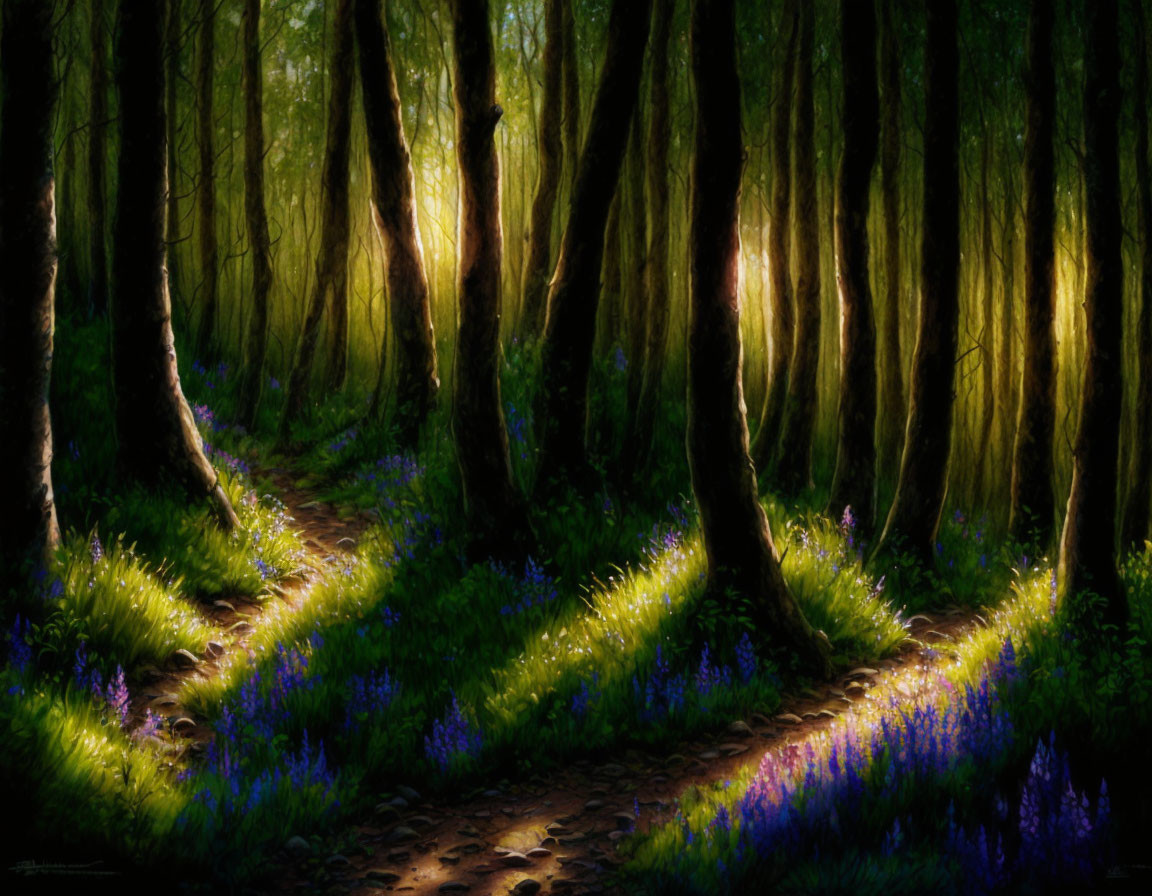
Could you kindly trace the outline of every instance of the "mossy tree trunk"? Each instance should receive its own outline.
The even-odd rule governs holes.
[[[101,317],[106,313],[108,304],[108,279],[106,238],[107,224],[106,158],[107,148],[108,96],[107,53],[107,21],[105,0],[91,0],[90,13],[90,86],[89,90],[88,181],[87,212],[89,232],[89,250],[90,272],[88,303],[90,313]]]
[[[202,307],[196,342],[197,351],[201,358],[212,358],[215,353],[215,333],[218,308],[219,259],[216,214],[214,83],[215,65],[215,11],[218,0],[201,0],[199,12],[199,35],[197,49],[195,83],[197,102],[197,129],[198,173],[196,189],[199,263],[202,282],[200,303]]]

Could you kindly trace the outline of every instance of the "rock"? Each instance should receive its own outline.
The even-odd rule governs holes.
[[[297,835],[289,838],[284,845],[284,849],[291,855],[296,858],[303,858],[312,853],[312,847],[310,843],[302,837]]]
[[[487,819],[491,817],[491,812],[487,810],[480,810],[474,813],[473,813],[472,817],[478,819]]]
[[[531,860],[525,855],[519,852],[510,851],[500,856],[499,862],[506,867],[524,867],[531,864]]]
[[[729,734],[736,736],[745,737],[752,735],[752,730],[746,722],[738,720],[733,722],[729,725],[727,730]]]
[[[407,800],[409,804],[417,804],[422,801],[422,797],[420,793],[414,789],[405,785],[397,785],[396,790],[399,796]]]
[[[439,892],[461,892],[471,890],[471,885],[462,881],[452,880],[444,883],[439,886]]]
[[[856,696],[860,695],[865,690],[864,686],[859,682],[854,681],[846,684],[845,689],[846,694]]]
[[[833,719],[836,717],[836,713],[829,709],[823,709],[817,714],[819,718],[820,717],[824,717]]]
[[[498,789],[488,789],[483,791],[482,796],[489,798],[493,798],[498,797],[502,795],[502,791]]]
[[[395,872],[387,869],[377,868],[373,868],[364,872],[364,879],[373,882],[388,884],[398,882],[401,876]]]
[[[571,833],[571,831],[564,825],[557,822],[553,822],[546,825],[545,830],[548,835],[559,836]]]
[[[460,858],[458,855],[442,855],[437,858],[442,864],[449,865],[455,865],[459,862]]]
[[[178,705],[176,695],[166,694],[156,697],[153,701],[152,706],[159,708],[170,707]]]
[[[615,842],[629,835],[629,832],[624,830],[618,830],[609,832],[607,836],[609,840]]]
[[[196,667],[200,662],[195,655],[186,649],[180,648],[173,653],[172,657],[172,661],[175,666],[180,669],[190,669]]]
[[[563,836],[557,838],[558,843],[562,845],[571,845],[581,843],[587,838],[583,833],[576,832]]]
[[[749,749],[746,744],[728,743],[719,745],[719,750],[729,757],[739,755],[745,752]]]
[[[541,890],[541,883],[531,878],[524,878],[514,886],[512,892],[518,896],[533,896]]]
[[[395,849],[390,851],[387,855],[388,860],[395,863],[406,862],[410,856],[410,852],[405,849]]]
[[[187,717],[182,717],[175,720],[172,724],[172,729],[177,733],[183,735],[188,735],[195,729],[196,725],[192,719]]]
[[[717,749],[710,749],[704,751],[699,754],[700,759],[708,761],[718,759],[720,754]]]
[[[604,801],[597,799],[591,799],[586,802],[584,808],[588,811],[595,811],[604,807]]]
[[[802,719],[810,721],[815,719],[818,717],[816,713],[810,711],[802,713]]]
[[[617,763],[610,763],[603,766],[599,769],[600,774],[609,777],[616,778],[624,776],[628,771],[625,767]]]
[[[544,847],[536,847],[527,851],[526,856],[532,859],[537,859],[550,857],[552,855],[552,851]]]
[[[613,818],[619,830],[630,830],[635,824],[635,816],[630,812],[623,811],[615,813]]]
[[[784,713],[776,716],[776,721],[791,724],[799,724],[803,721],[800,717],[793,713]]]
[[[403,825],[399,825],[392,830],[386,837],[386,842],[391,843],[404,843],[416,840],[418,836],[415,830],[410,827]]]
[[[351,863],[347,857],[341,854],[334,854],[329,856],[325,860],[325,864],[329,869],[347,867],[351,865]]]
[[[402,810],[408,808],[409,803],[403,796],[397,796],[388,801],[388,804],[392,806],[398,810]]]
[[[433,826],[435,823],[430,817],[421,815],[408,818],[407,822],[409,826],[416,830],[425,829]]]
[[[236,613],[234,605],[227,601],[218,599],[213,602],[213,608],[224,609]]]
[[[469,837],[479,837],[480,833],[473,825],[469,824],[458,829],[457,833],[462,836]]]
[[[252,626],[246,621],[237,621],[226,630],[232,633],[240,634],[248,632],[252,630]]]
[[[206,645],[206,653],[212,657],[218,657],[224,654],[224,647],[219,641],[209,641]]]
[[[833,687],[829,689],[829,694],[834,697],[845,697],[845,691],[841,689]]]
[[[378,822],[385,824],[399,818],[399,812],[395,807],[387,803],[379,803],[375,808],[375,815]]]
[[[879,674],[878,670],[870,667],[858,667],[850,672],[847,677],[851,678],[862,677],[871,677]]]
[[[910,625],[919,621],[930,625],[935,622],[928,616],[924,614],[918,614],[908,618],[908,624]]]

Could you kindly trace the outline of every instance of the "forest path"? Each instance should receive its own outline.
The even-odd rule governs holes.
[[[938,693],[937,665],[949,658],[954,645],[985,623],[977,614],[954,607],[939,614],[914,616],[910,623],[911,638],[893,658],[851,671],[821,686],[786,695],[775,718],[754,714],[746,721],[735,721],[723,732],[669,746],[666,751],[623,750],[609,761],[573,760],[546,774],[532,773],[467,797],[423,799],[414,790],[397,788],[402,795],[376,808],[376,815],[346,833],[360,845],[359,855],[335,855],[303,861],[277,875],[274,889],[281,892],[390,891],[417,894],[467,893],[476,896],[543,893],[584,894],[625,892],[614,880],[614,872],[624,861],[616,847],[633,825],[644,830],[674,817],[677,799],[691,786],[709,787],[735,777],[742,770],[757,767],[765,755],[817,737],[839,718],[868,712],[894,699],[903,704]]]
[[[317,584],[324,580],[330,567],[354,550],[360,538],[374,521],[368,514],[343,512],[337,505],[322,500],[314,490],[298,486],[293,469],[268,465],[255,470],[265,481],[269,481],[300,534],[306,554],[299,568],[288,577],[270,588],[271,594],[262,597],[236,596],[196,604],[204,621],[219,631],[219,636],[209,642],[202,656],[181,651],[165,669],[145,668],[143,685],[132,692],[130,707],[132,728],[140,725],[148,708],[160,718],[169,720],[173,731],[181,736],[188,749],[200,751],[212,735],[211,729],[198,715],[181,704],[180,696],[182,684],[193,678],[210,679],[220,674],[222,663],[228,655],[244,651],[253,634],[260,626],[271,601],[282,601],[293,611],[303,605]]]

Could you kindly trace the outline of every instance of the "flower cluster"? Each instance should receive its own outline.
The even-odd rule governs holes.
[[[92,697],[122,729],[127,729],[130,712],[130,694],[126,684],[126,677],[123,668],[118,665],[113,676],[106,682],[98,669],[91,665],[85,642],[81,642],[74,653],[73,678],[75,684],[81,693],[89,693]]]
[[[340,454],[348,445],[357,439],[358,435],[358,431],[354,426],[342,432],[336,440],[326,446],[326,450],[330,453],[336,455]]]
[[[686,678],[683,673],[672,675],[669,661],[663,654],[662,647],[658,645],[653,668],[642,685],[638,676],[633,676],[633,693],[639,708],[639,717],[644,721],[655,721],[674,714],[682,710],[685,704]]]
[[[478,729],[474,730],[472,724],[459,706],[458,698],[453,694],[452,703],[444,717],[433,722],[432,733],[424,738],[426,758],[437,766],[442,773],[447,773],[459,764],[479,756],[482,746],[482,734]]]
[[[747,683],[753,678],[757,670],[758,663],[754,647],[749,633],[745,630],[735,647],[736,663],[741,682]]]
[[[555,579],[548,575],[541,564],[530,556],[525,562],[522,575],[518,578],[513,577],[504,567],[498,564],[493,564],[494,571],[512,582],[512,601],[501,607],[500,613],[506,616],[523,612],[535,607],[545,606],[553,601],[558,595]]]
[[[530,422],[530,415],[523,415],[512,402],[507,402],[505,409],[506,425],[510,441],[518,447],[521,459],[527,459],[527,445]]]
[[[591,682],[587,680],[581,680],[580,687],[571,699],[570,708],[572,715],[578,719],[583,719],[592,707],[599,701],[601,694],[598,688],[599,674],[593,671]]]
[[[400,689],[399,683],[386,671],[381,674],[371,671],[365,675],[352,675],[346,683],[346,715],[343,729],[348,733],[373,714],[381,712],[389,706],[397,699]]]
[[[413,482],[425,472],[425,468],[411,455],[395,454],[378,459],[372,467],[357,473],[357,481],[367,489],[376,492],[380,504],[388,510],[395,510],[399,505],[400,493],[411,486]]]
[[[711,659],[709,647],[705,645],[702,652],[701,659],[696,672],[694,682],[697,694],[702,698],[707,697],[716,687],[726,687],[731,685],[732,679],[731,670],[725,665],[715,664]]]

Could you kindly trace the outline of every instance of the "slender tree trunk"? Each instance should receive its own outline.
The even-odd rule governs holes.
[[[329,390],[339,392],[346,384],[349,340],[349,311],[347,285],[347,276],[346,271],[337,277],[333,288],[329,328],[330,338],[326,377]]]
[[[542,356],[541,385],[536,416],[540,454],[536,484],[546,488],[570,475],[584,476],[588,469],[584,431],[587,415],[588,379],[592,358],[606,219],[616,189],[637,96],[653,0],[614,0],[608,28],[608,44],[587,139],[583,148],[569,216],[550,292]]]
[[[959,310],[958,291],[959,243],[958,91],[957,15],[956,0],[932,0],[927,6],[927,41],[925,63],[926,104],[924,131],[924,200],[922,226],[921,301],[910,391],[910,406],[899,480],[880,546],[905,551],[925,564],[931,561],[948,478]]]
[[[598,337],[596,341],[601,354],[606,353],[618,339],[620,334],[623,284],[623,266],[621,240],[622,189],[617,189],[611,204],[605,228],[600,295],[601,312],[597,320]]]
[[[759,504],[755,470],[750,457],[741,377],[742,357],[739,324],[739,193],[744,151],[740,128],[740,88],[735,61],[733,0],[693,0],[691,42],[697,120],[691,184],[690,301],[687,444],[693,491],[699,508],[708,563],[708,589],[718,600],[729,601],[733,593],[750,601],[760,630],[779,644],[792,648],[810,672],[822,677],[831,673],[828,640],[811,628],[787,587],[764,509]]]
[[[821,332],[821,297],[819,223],[814,132],[813,64],[815,11],[811,3],[803,2],[800,11],[799,52],[796,65],[796,118],[793,160],[796,193],[794,206],[797,271],[795,295],[797,317],[780,446],[775,477],[777,486],[784,494],[795,495],[810,485],[812,444],[818,405],[817,385]]]
[[[106,235],[107,226],[106,159],[108,108],[108,95],[106,20],[104,0],[91,0],[90,15],[90,47],[91,51],[90,72],[88,164],[88,211],[90,268],[89,309],[93,315],[102,316],[106,313],[108,302],[108,281]]]
[[[1053,448],[1056,408],[1056,370],[1054,260],[1055,196],[1054,143],[1056,88],[1052,52],[1055,0],[1032,0],[1029,14],[1026,87],[1027,121],[1025,145],[1025,346],[1021,400],[1012,467],[1010,529],[1014,539],[1033,548],[1045,549],[1053,537],[1056,510],[1053,488]]]
[[[883,86],[881,172],[884,231],[884,300],[880,309],[879,353],[880,387],[878,447],[878,471],[882,477],[895,477],[899,465],[905,417],[904,381],[900,326],[902,286],[901,282],[900,163],[903,137],[902,128],[901,66],[897,29],[893,17],[894,0],[881,0],[881,54],[880,67]]]
[[[1019,384],[1016,378],[1016,349],[1015,330],[1016,306],[1015,273],[1016,218],[1015,167],[1009,162],[1002,173],[1003,181],[1003,221],[1001,229],[1002,253],[1001,257],[1002,301],[1000,324],[1000,347],[997,359],[996,413],[1000,423],[1000,438],[997,448],[1002,457],[1012,458],[1019,397]],[[1011,477],[1011,468],[1009,468],[1009,486]]]
[[[1128,619],[1128,606],[1116,566],[1116,515],[1119,431],[1121,418],[1123,277],[1118,144],[1119,89],[1118,5],[1116,0],[1085,0],[1084,165],[1087,239],[1085,300],[1087,345],[1080,405],[1080,416],[1073,454],[1073,477],[1061,542],[1059,577],[1060,601],[1067,603],[1088,590],[1105,599],[1104,619],[1120,625]]]
[[[837,276],[840,302],[840,372],[837,458],[828,510],[836,518],[849,506],[864,532],[870,532],[874,522],[875,505],[876,337],[868,266],[869,246],[867,227],[871,181],[879,135],[879,105],[876,81],[875,18],[873,0],[840,0],[841,47],[844,69],[844,93],[841,117],[844,145],[837,178],[836,239]]]
[[[1124,515],[1121,547],[1138,551],[1143,545],[1149,531],[1149,505],[1152,489],[1152,237],[1149,232],[1152,227],[1152,179],[1149,172],[1148,121],[1147,101],[1148,89],[1146,23],[1142,0],[1135,0],[1132,4],[1135,32],[1134,59],[1135,63],[1134,110],[1138,225],[1138,235],[1141,258],[1141,269],[1138,341],[1138,382],[1136,406],[1136,428],[1130,475],[1131,484]]]
[[[180,31],[181,27],[180,10],[180,0],[171,0],[166,36],[167,93],[168,127],[167,137],[168,149],[168,171],[167,230],[169,246],[168,255],[168,274],[170,286],[179,293],[178,269],[175,248],[179,240],[179,192],[177,187],[178,159],[177,81],[180,68]]]
[[[546,0],[544,11],[545,41],[543,55],[543,90],[539,115],[538,136],[539,171],[531,213],[528,242],[523,275],[523,291],[520,330],[525,338],[537,339],[543,331],[549,282],[551,272],[551,247],[554,211],[563,162],[562,125],[563,82],[564,0]]]
[[[772,115],[772,189],[769,226],[768,261],[770,296],[769,360],[764,404],[757,433],[751,449],[753,461],[760,472],[767,472],[774,461],[782,423],[795,335],[795,323],[790,256],[791,164],[791,128],[793,91],[800,12],[798,0],[786,0],[785,18],[789,32],[786,52],[783,61],[778,92]]]
[[[350,224],[349,213],[349,163],[352,89],[355,66],[353,31],[353,0],[337,0],[334,17],[329,101],[325,158],[321,184],[321,241],[316,260],[315,279],[288,384],[284,409],[280,420],[279,439],[282,445],[290,441],[292,424],[302,416],[308,400],[309,385],[320,326],[328,296],[335,292],[346,273]]]
[[[215,331],[218,310],[218,286],[219,268],[216,214],[215,167],[214,77],[215,53],[215,9],[217,0],[200,0],[200,19],[196,66],[197,134],[199,173],[196,192],[198,213],[198,240],[200,271],[203,279],[202,292],[202,308],[196,343],[201,358],[213,358]]]
[[[989,175],[991,160],[990,137],[988,127],[984,125],[981,147],[980,195],[986,199],[980,204],[981,228],[980,271],[981,276],[982,322],[979,340],[982,409],[978,434],[976,484],[982,498],[988,500],[992,493],[993,465],[996,459],[991,457],[993,428],[995,423],[994,340],[994,282],[991,197]]]
[[[631,464],[633,470],[641,470],[651,451],[665,361],[669,315],[668,257],[669,249],[669,148],[671,133],[669,116],[668,51],[675,0],[655,0],[651,60],[646,174],[649,217],[647,261],[645,268],[647,300],[647,341],[642,385],[636,412],[636,423]]]
[[[472,557],[513,557],[530,549],[532,541],[525,505],[512,477],[507,434],[501,402],[499,372],[500,271],[502,250],[498,159],[493,132],[504,110],[495,102],[495,66],[487,0],[453,0],[454,64],[453,86],[456,109],[456,149],[460,175],[459,254],[459,332],[455,359],[453,433],[462,478]]]
[[[625,430],[622,451],[623,481],[630,484],[636,468],[635,462],[640,453],[636,443],[640,397],[646,365],[647,328],[649,299],[645,273],[647,262],[647,207],[645,185],[644,127],[642,117],[638,108],[633,120],[632,136],[628,151],[627,168],[628,230],[630,235],[627,265],[626,308],[627,368]]]
[[[113,247],[112,359],[119,465],[124,475],[148,482],[171,478],[193,497],[210,497],[226,529],[240,524],[203,449],[203,443],[181,389],[173,336],[165,259],[166,179],[165,73],[163,65],[165,5],[137,0],[128,0],[120,9],[116,51],[116,76],[120,113],[120,147]]]
[[[57,271],[53,126],[58,85],[54,62],[51,4],[38,0],[6,0],[0,34],[0,83],[4,84],[0,112],[0,359],[0,416],[6,431],[0,442],[0,494],[4,494],[4,512],[0,514],[0,589],[27,583],[38,569],[45,569],[60,539],[51,478],[52,430],[48,403],[54,331],[54,290]]]
[[[574,0],[565,0],[562,15],[563,42],[562,65],[563,97],[562,101],[564,152],[570,191],[575,191],[580,152],[580,94],[578,53],[573,5]],[[546,306],[543,312],[546,318],[547,310]],[[573,197],[569,195],[570,203]]]
[[[374,218],[384,245],[391,322],[397,349],[397,415],[402,443],[413,448],[435,400],[439,384],[428,284],[423,261],[423,252],[417,220],[413,172],[402,120],[400,99],[393,66],[389,38],[384,25],[380,0],[356,0],[356,29],[359,52],[362,91],[372,172]]]
[[[261,396],[268,335],[268,298],[272,283],[272,265],[270,239],[264,196],[264,171],[263,80],[261,63],[260,30],[261,0],[244,0],[243,28],[242,77],[245,106],[244,204],[253,269],[252,306],[245,346],[244,377],[238,412],[239,421],[248,428],[253,425]]]

